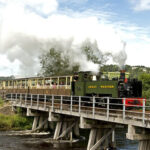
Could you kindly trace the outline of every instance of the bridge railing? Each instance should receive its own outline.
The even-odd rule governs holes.
[[[121,118],[124,123],[127,119],[131,119],[140,120],[142,123],[144,127],[145,125],[145,121],[150,120],[150,106],[147,105],[150,101],[143,98],[138,99],[132,98],[129,99],[125,98],[120,98],[100,97],[93,97],[83,96],[85,97],[79,96],[68,96],[60,95],[62,96],[52,95],[27,94],[21,93],[11,93],[6,95],[7,99],[7,100],[11,100],[13,105],[17,105],[37,109],[49,110],[50,108],[53,112],[56,109],[62,111],[68,111],[71,113],[70,114],[74,112],[79,114],[79,115],[83,113],[91,116],[94,118],[98,116],[102,116],[106,118],[104,119],[109,121],[110,117],[114,117]]]

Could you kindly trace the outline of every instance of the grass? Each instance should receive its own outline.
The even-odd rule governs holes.
[[[20,110],[16,111],[19,113],[11,115],[9,113],[8,115],[2,114],[0,112],[0,130],[24,130],[31,129],[32,127],[32,125],[33,119],[28,117],[22,116],[21,115]],[[6,105],[7,102],[4,102],[0,96],[0,108],[1,108]]]
[[[0,130],[24,130],[31,129],[32,125],[32,119],[30,118],[25,117],[18,115],[20,114],[10,115],[6,115],[0,114]]]

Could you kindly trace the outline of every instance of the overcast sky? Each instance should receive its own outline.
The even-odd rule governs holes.
[[[127,55],[126,64],[133,65],[144,65],[150,67],[149,59],[150,53],[150,0],[0,0],[0,76],[14,75],[27,76],[32,76],[36,75],[40,68],[38,60],[39,55],[53,46],[61,42],[62,49],[68,48],[68,41],[72,40],[70,48],[73,49],[73,54],[79,55],[78,45],[88,39],[92,42],[96,41],[99,49],[104,53],[109,52],[116,54],[122,50],[122,41],[126,42],[126,46],[125,50]],[[76,48],[78,52],[76,54],[74,48]]]

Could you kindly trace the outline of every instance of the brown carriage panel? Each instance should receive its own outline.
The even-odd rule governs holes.
[[[43,94],[46,94],[46,89],[43,89]]]
[[[58,94],[58,89],[51,89],[51,94],[54,95],[58,95],[57,92]]]
[[[18,93],[23,93],[23,89],[18,89]]]
[[[22,93],[22,89],[18,89],[18,93]]]
[[[32,89],[33,94],[38,94],[37,91],[37,89]]]
[[[12,89],[12,93],[16,93],[16,89]]]
[[[30,89],[30,94],[37,94],[37,90],[35,89]]]
[[[11,93],[11,89],[7,89],[7,93]]]
[[[65,92],[67,90],[63,89],[59,89],[58,91],[58,95],[66,95]]]
[[[12,93],[17,93],[16,89],[12,89]]]
[[[21,92],[23,93],[27,93],[27,89],[22,89]]]
[[[20,88],[18,93],[22,93],[22,88],[21,90]]]
[[[24,93],[24,89],[20,89],[20,92],[18,93]]]
[[[8,93],[8,90],[6,88],[5,92]]]
[[[16,93],[17,92],[15,88],[14,90],[13,88],[12,93]]]
[[[44,89],[37,89],[37,94],[43,95],[44,93]]]
[[[50,94],[50,89],[44,89],[44,94]]]
[[[71,95],[71,90],[70,89],[66,89],[65,91],[65,95]]]
[[[20,89],[16,89],[16,93],[20,93]]]
[[[15,93],[18,93],[18,89],[15,89]]]
[[[25,93],[28,93],[28,89],[25,89]]]
[[[49,89],[49,95],[53,94],[52,93],[51,89]]]

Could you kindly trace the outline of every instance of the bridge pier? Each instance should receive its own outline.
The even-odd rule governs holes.
[[[140,128],[130,125],[128,125],[128,133],[126,135],[127,138],[131,140],[137,140],[139,141],[138,150],[150,150],[150,130],[145,128]],[[138,132],[137,130],[138,128]]]
[[[115,148],[115,136],[114,138],[115,125],[113,124],[108,124],[103,122],[92,120],[91,120],[81,117],[80,122],[80,128],[86,129],[90,129],[89,142],[88,140],[87,150],[95,150],[101,147],[103,147],[104,149],[111,148],[109,147],[114,148]]]
[[[36,129],[38,125],[38,121],[39,117],[37,116],[35,116],[33,122],[32,126],[32,130],[35,130]]]
[[[48,121],[48,117],[46,113],[44,113],[31,110],[33,109],[27,108],[27,116],[31,116],[34,117],[33,123],[32,126],[32,132],[35,132],[39,130],[44,129],[44,130],[48,129],[49,124]]]
[[[67,140],[73,141],[71,140],[73,140],[73,136],[74,134],[77,138],[78,137],[80,136],[79,131],[79,126],[78,119],[76,118],[74,118],[67,116],[66,117],[62,115],[51,112],[49,112],[49,116],[48,121],[52,122],[56,122],[56,126],[54,134],[53,139],[58,140],[62,139]]]

